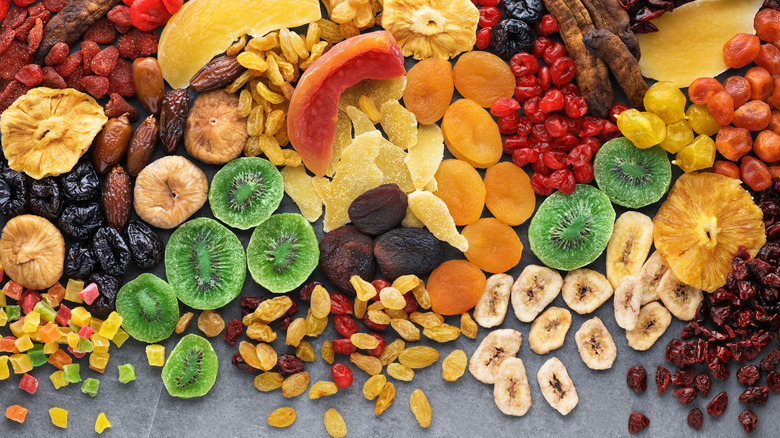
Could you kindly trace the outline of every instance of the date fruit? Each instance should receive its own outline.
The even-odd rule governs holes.
[[[132,206],[132,191],[130,177],[121,166],[117,165],[109,172],[104,183],[102,193],[102,203],[103,211],[109,227],[121,232],[127,224]]]
[[[126,113],[117,118],[109,119],[94,141],[92,157],[95,169],[99,174],[105,174],[115,165],[119,163],[126,153],[132,134],[132,130]]]
[[[243,72],[243,68],[239,63],[236,56],[221,56],[213,60],[200,69],[190,80],[190,87],[196,91],[201,92],[208,91],[224,87],[232,82]]]
[[[165,92],[162,72],[157,59],[150,57],[134,59],[132,66],[132,76],[137,98],[146,110],[151,114],[155,115],[159,114],[162,104]]]
[[[158,139],[160,135],[160,128],[154,115],[150,115],[136,129],[130,141],[127,160],[128,173],[133,176],[137,176],[140,172],[148,163],[155,148]]]
[[[167,152],[173,152],[183,135],[184,130],[189,109],[189,92],[187,88],[168,91],[163,99],[160,123],[161,128],[160,137],[163,145]]]
[[[343,226],[325,234],[320,244],[320,265],[330,281],[341,290],[353,297],[355,293],[349,279],[353,275],[357,275],[364,279],[369,280],[374,278],[375,268],[375,262],[373,253],[374,247],[371,236],[361,233],[355,226]]]
[[[376,236],[391,230],[399,226],[405,216],[408,205],[407,195],[395,184],[383,184],[360,195],[350,205],[348,211],[350,221],[359,231],[372,236]]]

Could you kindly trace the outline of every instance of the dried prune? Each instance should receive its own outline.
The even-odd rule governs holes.
[[[82,205],[77,204],[66,206],[60,216],[58,223],[59,228],[68,236],[77,240],[84,240],[90,237],[103,225],[104,221],[102,210],[99,204],[94,202],[90,202]]]
[[[383,274],[388,279],[393,280],[402,275],[412,274],[421,276],[429,273],[444,261],[445,245],[426,229],[416,228],[397,228],[377,237],[374,242],[374,255]]]
[[[118,231],[109,227],[105,227],[99,229],[95,234],[93,241],[93,250],[98,261],[103,271],[110,275],[120,276],[125,273],[131,254],[129,249],[124,239]]]
[[[89,310],[92,315],[105,318],[115,309],[116,296],[121,285],[121,279],[115,276],[97,273],[93,273],[86,282],[89,283],[94,283],[98,286],[99,295],[92,304],[87,306],[87,310]]]
[[[150,268],[158,264],[161,260],[164,254],[164,244],[158,235],[149,226],[142,222],[134,220],[131,220],[128,224],[127,228],[125,232],[126,240],[133,261],[139,268]]]
[[[52,178],[44,178],[44,179],[33,181],[30,186],[29,210],[33,213],[51,220],[56,220],[63,208],[63,202],[60,189],[56,179]]]
[[[29,193],[25,181],[26,177],[21,173],[4,166],[0,170],[0,213],[9,217],[18,215],[24,212],[27,206],[29,198]]]
[[[762,404],[766,403],[768,396],[769,391],[767,387],[759,386],[751,386],[742,392],[739,397],[739,401],[746,403],[757,404]]]
[[[288,375],[297,373],[303,371],[304,367],[304,362],[300,359],[293,355],[288,353],[285,353],[278,356],[276,367],[277,371],[283,375]]]
[[[532,25],[536,24],[541,18],[545,11],[544,5],[541,0],[504,0],[503,4],[508,14],[513,18],[524,21],[526,23]]]
[[[756,428],[757,424],[757,417],[755,413],[750,409],[746,409],[738,415],[738,419],[746,433],[750,433]]]
[[[634,434],[648,427],[650,423],[649,419],[644,415],[638,412],[632,412],[629,417],[628,424],[628,429],[630,433]]]
[[[699,408],[693,408],[689,413],[687,419],[687,424],[693,428],[699,430],[703,423],[703,414]]]
[[[408,205],[407,195],[395,184],[383,184],[360,195],[350,205],[348,211],[350,221],[359,231],[372,236],[377,236],[399,226],[405,216]]]
[[[328,278],[337,288],[354,297],[355,292],[350,282],[351,275],[357,275],[364,279],[371,280],[374,276],[375,271],[374,246],[371,237],[362,233],[355,226],[344,226],[326,233],[320,244],[320,265]]]
[[[531,51],[535,38],[535,33],[532,26],[523,21],[516,19],[507,19],[501,21],[493,27],[491,37],[490,48],[492,52],[501,57],[507,59],[517,53]]]
[[[745,365],[739,368],[737,372],[737,378],[740,383],[747,386],[751,386],[760,379],[760,373],[757,365]]]
[[[94,270],[96,262],[95,255],[90,244],[82,242],[77,242],[69,247],[65,257],[64,268],[64,275],[70,278],[86,279],[91,275]]]
[[[62,191],[66,198],[72,201],[84,201],[95,198],[98,195],[100,182],[96,170],[90,161],[83,161],[75,166],[71,171],[61,177]]]
[[[647,375],[645,370],[643,366],[639,365],[631,368],[630,367],[627,373],[627,384],[629,388],[638,393],[646,391],[647,385]]]

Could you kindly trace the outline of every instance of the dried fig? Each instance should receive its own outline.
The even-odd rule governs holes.
[[[221,89],[203,93],[198,96],[188,114],[184,134],[185,147],[189,155],[205,163],[212,164],[223,164],[239,156],[242,152],[248,138],[247,127],[247,119],[239,115],[238,111],[239,99],[236,95],[228,93]]]
[[[0,238],[0,262],[8,276],[15,282],[26,288],[38,290],[48,288],[58,281],[63,273],[65,250],[64,238],[58,229],[49,221],[39,216],[25,214],[10,219],[3,229]]]
[[[151,225],[159,228],[168,229],[178,226],[203,206],[207,199],[208,193],[208,181],[204,172],[184,157],[178,156],[169,156],[158,159],[147,166],[138,174],[134,191],[134,202],[135,210],[142,219]]]
[[[348,211],[350,221],[360,231],[369,235],[376,236],[399,226],[406,214],[408,203],[406,194],[395,184],[383,184],[360,195],[350,204]]]
[[[373,253],[382,272],[388,279],[393,280],[402,275],[412,274],[420,276],[427,274],[441,264],[444,260],[445,245],[426,229],[418,228],[397,228],[381,235],[375,239]]]
[[[373,242],[371,237],[362,233],[354,226],[343,226],[325,234],[320,244],[320,265],[328,278],[333,284],[346,293],[354,296],[355,292],[350,282],[351,275],[357,275],[364,279],[369,280],[373,279],[375,271],[375,262],[373,254]]]

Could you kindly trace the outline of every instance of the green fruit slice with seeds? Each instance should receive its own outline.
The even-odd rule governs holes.
[[[235,299],[241,291],[246,275],[246,260],[243,247],[233,232],[213,219],[207,218],[197,218],[182,224],[171,236],[165,249],[165,265],[168,281],[179,299],[185,304],[195,309],[215,309],[223,306]]]
[[[274,293],[283,293],[291,291],[302,284],[309,276],[317,266],[319,259],[319,246],[312,226],[304,217],[298,214],[284,213],[272,216],[255,229],[250,239],[247,249],[247,261],[249,270],[254,280],[263,287]]]
[[[181,339],[171,352],[163,368],[161,376],[168,393],[172,396],[183,398],[199,397],[208,393],[215,383],[218,371],[218,358],[213,348],[207,339],[194,334],[188,334]]]
[[[244,157],[232,160],[219,170],[213,178],[209,192],[209,203],[215,217],[231,227],[242,229],[248,229],[256,226],[263,222],[278,208],[283,196],[283,180],[281,174],[270,161],[256,157]]]
[[[132,337],[142,342],[153,343],[167,339],[173,332],[179,317],[178,301],[174,292],[170,285],[155,275],[147,273],[143,273],[120,288],[116,298],[116,310],[123,319],[122,328]]]

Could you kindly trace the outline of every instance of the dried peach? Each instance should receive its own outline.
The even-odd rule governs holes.
[[[485,203],[486,189],[481,177],[477,171],[469,164],[464,161],[455,159],[449,159],[441,162],[435,176],[437,183],[437,190],[433,193],[444,201],[456,225],[467,225],[476,222],[481,216]]]
[[[535,195],[530,183],[530,179],[522,169],[511,162],[502,162],[489,167],[486,171],[484,181],[486,191],[485,204],[494,217],[507,225],[514,226],[524,223],[533,213],[536,204]]]
[[[455,157],[465,161],[477,168],[486,168],[498,162],[503,152],[500,132],[497,125],[489,113],[472,100],[468,99],[462,99],[453,103],[446,111],[442,121],[442,127],[445,143],[450,151]]]
[[[451,62],[438,58],[430,58],[420,61],[407,71],[407,86],[403,94],[404,106],[414,114],[418,122],[422,124],[432,124],[441,119],[452,99],[454,88]]]
[[[516,232],[509,226],[494,218],[482,218],[472,224],[468,225],[462,230],[462,234],[469,241],[469,248],[464,254],[468,260],[484,271],[492,273],[501,273],[509,270],[518,264],[522,255],[523,246]]]
[[[516,78],[506,62],[496,55],[487,52],[477,51],[471,51],[460,56],[453,69],[454,86],[463,97],[474,101],[482,107],[489,108],[495,100],[504,97],[513,97],[516,84]]]
[[[431,273],[427,285],[427,290],[431,300],[432,310],[440,315],[455,315],[465,312],[475,306],[484,291],[486,280],[484,273],[474,264],[465,260],[451,260],[442,264]]]

